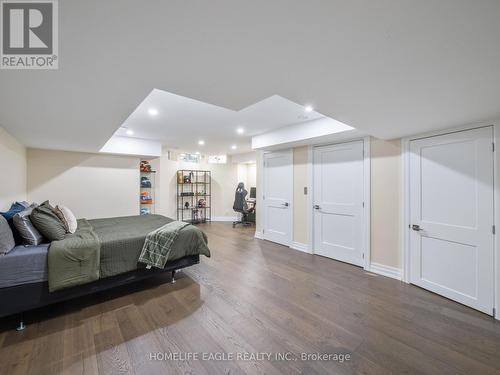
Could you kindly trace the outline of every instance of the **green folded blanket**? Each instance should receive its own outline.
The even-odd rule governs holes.
[[[50,292],[95,281],[100,278],[100,241],[87,220],[83,219],[78,221],[78,228],[75,233],[66,235],[64,239],[52,242],[49,249],[48,256],[48,279]]]
[[[189,224],[185,222],[173,221],[149,233],[146,238],[142,251],[139,258],[139,262],[146,264],[149,268],[153,267],[160,268],[164,268],[169,258],[172,248],[173,243],[176,241],[180,231]]]

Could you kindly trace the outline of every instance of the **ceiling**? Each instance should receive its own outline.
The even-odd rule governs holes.
[[[235,111],[241,110],[275,94],[301,104],[310,103],[320,113],[378,137],[392,138],[500,117],[500,0],[364,0],[296,1],[286,0],[264,1],[214,1],[155,0],[140,2],[129,0],[67,0],[59,2],[59,71],[22,71],[0,70],[0,124],[28,146],[87,151],[98,151],[148,94],[156,88]]]
[[[171,149],[194,153],[195,152],[214,154],[233,154],[251,151],[251,137],[262,133],[289,125],[319,119],[325,117],[314,111],[306,112],[303,106],[276,95],[272,96],[238,111],[235,111],[160,90],[154,89],[127,119],[115,135],[126,136],[159,141]],[[158,111],[153,115],[149,114],[149,110]],[[199,140],[204,140],[204,145],[198,145]],[[243,133],[239,134],[236,129],[243,129]],[[127,135],[127,131],[133,131],[133,135]],[[236,145],[236,149],[231,148]]]

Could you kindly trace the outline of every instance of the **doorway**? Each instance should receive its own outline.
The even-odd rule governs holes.
[[[364,140],[336,144],[316,147],[313,150],[313,245],[314,253],[320,255],[359,266],[365,266],[365,257],[368,249],[366,245],[369,241],[369,219],[367,220],[369,189],[369,179],[366,184],[370,169],[366,167]]]
[[[404,192],[407,197],[407,242],[406,246],[408,281],[416,285],[493,316],[494,310],[494,179],[493,126],[478,128],[410,140],[407,155],[407,187]]]
[[[293,154],[291,149],[279,151],[269,152],[265,153],[263,159],[264,163],[263,186],[264,184],[263,205],[264,212],[263,238],[267,240],[289,246],[292,244],[293,213]]]

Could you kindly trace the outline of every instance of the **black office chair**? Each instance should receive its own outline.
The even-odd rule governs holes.
[[[244,187],[244,183],[240,182],[237,187],[235,194],[235,198],[233,206],[233,210],[236,212],[241,213],[241,217],[240,221],[233,222],[233,229],[237,224],[248,225],[252,225],[248,220],[248,214],[254,212],[255,208],[255,205],[249,208],[246,199],[248,193]]]

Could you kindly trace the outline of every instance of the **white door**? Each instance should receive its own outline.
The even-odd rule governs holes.
[[[263,238],[267,240],[290,246],[292,241],[292,208],[293,186],[293,157],[292,150],[287,150],[283,151],[264,153],[264,198],[263,196],[264,214]]]
[[[415,140],[410,142],[410,230],[410,281],[414,284],[489,314],[493,313],[494,283],[494,238],[493,234],[494,214],[492,127],[482,128]]]
[[[313,187],[314,215],[314,253],[356,265],[363,266],[363,238],[364,234],[363,221],[363,207],[364,185],[363,141],[345,143],[314,148]]]

